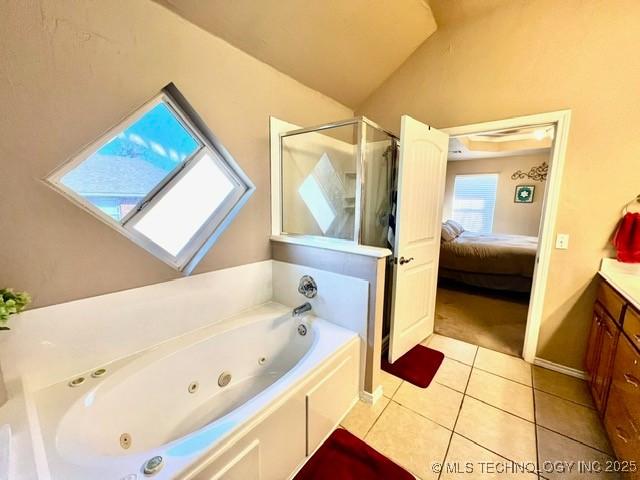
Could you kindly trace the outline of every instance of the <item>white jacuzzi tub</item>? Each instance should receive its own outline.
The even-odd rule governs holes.
[[[102,367],[107,372],[95,379],[90,371],[79,375],[85,379],[79,386],[71,387],[67,381],[36,392],[33,399],[48,464],[39,466],[43,476],[63,480],[92,479],[192,478],[198,464],[210,458],[253,420],[279,400],[291,394],[320,367],[349,346],[357,345],[359,341],[356,334],[309,314],[298,318],[292,317],[290,307],[269,303],[234,318],[175,339],[148,350]],[[142,474],[143,465],[154,456],[162,456],[162,467],[152,478]],[[232,377],[226,386],[219,386],[219,380],[228,378]],[[304,336],[298,332],[301,324],[308,330]]]

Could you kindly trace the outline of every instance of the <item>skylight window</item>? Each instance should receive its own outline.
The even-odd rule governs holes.
[[[174,268],[190,273],[229,223],[254,190],[254,186],[174,86],[170,84],[163,92],[51,175],[47,180],[68,197]]]

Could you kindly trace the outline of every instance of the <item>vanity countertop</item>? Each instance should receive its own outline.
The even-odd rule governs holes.
[[[599,274],[606,280],[637,309],[640,310],[640,264],[628,264],[620,262],[612,258],[603,258],[600,269]]]

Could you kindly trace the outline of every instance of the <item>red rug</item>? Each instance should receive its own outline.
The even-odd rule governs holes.
[[[296,480],[414,480],[414,476],[369,446],[361,440],[344,429],[336,429],[293,479]]]
[[[381,367],[384,371],[409,382],[419,387],[424,388],[428,387],[439,368],[444,358],[444,354],[440,352],[421,345],[417,345],[392,364],[388,363],[386,355],[382,360]]]

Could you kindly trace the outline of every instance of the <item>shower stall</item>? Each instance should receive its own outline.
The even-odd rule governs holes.
[[[364,117],[358,117],[313,127],[296,129],[280,134],[281,234],[330,238],[367,246],[393,248],[394,212],[397,184],[398,138]]]
[[[400,119],[400,138],[395,136],[364,117],[359,117],[314,127],[304,128],[271,117],[271,187],[272,237],[274,241],[374,255],[387,256],[388,251],[352,248],[359,246],[389,249],[392,253],[387,259],[384,308],[385,312],[381,327],[383,334],[389,333],[389,361],[394,362],[433,332],[442,212],[449,135],[403,114]]]

